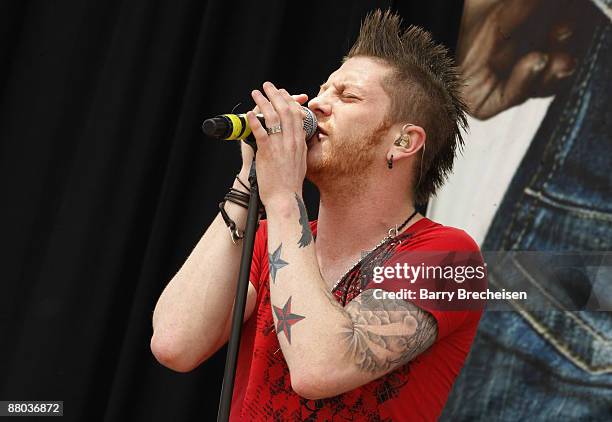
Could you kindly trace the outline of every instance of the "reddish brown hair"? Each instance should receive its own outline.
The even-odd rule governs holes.
[[[389,120],[393,123],[403,122],[416,124],[424,128],[426,135],[426,146],[421,158],[416,162],[415,187],[415,202],[424,204],[444,182],[452,170],[454,158],[463,146],[461,129],[467,129],[466,113],[467,108],[460,95],[463,83],[460,73],[445,47],[434,42],[430,33],[417,26],[410,26],[404,30],[401,29],[401,18],[390,11],[377,10],[367,16],[361,25],[359,36],[344,60],[358,56],[362,56],[380,59],[393,69],[390,77],[382,85],[391,98],[391,106]]]

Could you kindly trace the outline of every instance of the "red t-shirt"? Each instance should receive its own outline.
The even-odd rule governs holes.
[[[410,301],[434,315],[438,325],[438,335],[434,345],[407,364],[363,386],[335,397],[319,400],[308,400],[296,394],[291,388],[290,373],[279,344],[274,327],[270,301],[266,221],[262,221],[256,236],[250,279],[257,292],[256,306],[253,313],[243,328],[231,413],[231,421],[377,421],[436,420],[442,410],[454,381],[463,365],[475,335],[482,309],[457,311],[442,310],[432,301],[415,299]],[[384,259],[390,265],[408,259],[407,251],[469,251],[483,264],[477,244],[462,230],[444,226],[423,217],[403,232],[401,243]],[[386,279],[382,282],[368,281],[363,289],[380,288],[389,291],[397,291],[399,284]],[[424,284],[419,280],[412,284],[401,283],[402,287],[418,288]],[[316,235],[316,221],[310,225]],[[359,291],[350,295],[347,304]],[[446,253],[446,263],[452,262]],[[340,294],[335,293],[340,302]]]

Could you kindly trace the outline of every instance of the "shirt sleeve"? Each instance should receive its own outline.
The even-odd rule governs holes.
[[[404,299],[427,311],[436,319],[438,326],[438,341],[467,325],[477,323],[484,308],[484,301],[480,299],[459,299],[460,290],[469,292],[486,290],[487,281],[485,264],[477,244],[465,231],[449,227],[441,226],[436,232],[429,234],[415,245],[399,250],[380,267],[373,268],[370,280],[365,289],[379,289],[385,292],[393,292],[397,296],[385,296],[392,299]],[[384,297],[381,292],[377,292],[374,297]]]
[[[256,235],[254,245],[253,256],[251,265],[249,281],[258,293],[264,268],[264,262],[267,258],[267,220],[261,220]]]

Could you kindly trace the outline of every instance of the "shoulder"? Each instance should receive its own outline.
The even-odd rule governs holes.
[[[405,250],[456,251],[461,251],[480,252],[479,246],[467,232],[459,228],[443,225],[425,217],[414,224],[415,228],[406,242],[403,242],[401,249]]]

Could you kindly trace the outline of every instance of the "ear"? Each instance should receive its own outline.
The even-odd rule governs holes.
[[[386,158],[395,161],[412,156],[418,152],[424,147],[426,136],[425,130],[419,126],[411,124],[405,124],[398,135],[396,140],[389,148],[387,152]]]

